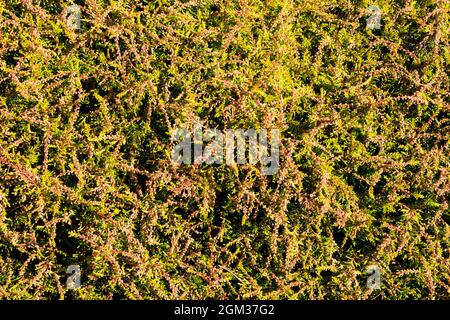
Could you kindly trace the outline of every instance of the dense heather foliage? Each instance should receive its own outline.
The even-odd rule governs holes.
[[[449,2],[441,0],[381,0],[377,1],[311,0],[155,0],[151,1],[99,0],[74,1],[82,8],[81,31],[67,28],[64,11],[69,2],[58,0],[0,0],[0,298],[144,299],[191,298],[286,299],[448,299],[450,295],[450,83]],[[281,130],[280,168],[276,176],[263,176],[259,165],[176,165],[170,160],[172,130],[180,126],[192,128],[197,122],[211,128],[277,128]],[[82,288],[66,291],[66,267],[78,263],[82,271]],[[382,277],[381,290],[367,290],[365,270],[371,263],[379,266]],[[367,8],[374,3],[382,9],[382,29],[366,29]]]

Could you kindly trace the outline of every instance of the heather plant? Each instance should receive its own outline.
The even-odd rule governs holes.
[[[450,84],[449,1],[440,0],[266,0],[156,0],[144,1],[114,0],[0,0],[0,299],[16,299],[450,299]],[[218,130],[255,128],[280,130],[279,168],[275,175],[263,175],[260,164],[176,164],[170,159],[175,143],[170,136],[176,128],[192,129],[198,123]],[[66,285],[68,266],[80,266],[81,287],[71,290]],[[366,26],[373,5],[382,12],[379,28]],[[366,270],[379,269],[380,288],[368,286]],[[74,19],[68,24],[68,6],[77,5],[81,9],[79,29]]]

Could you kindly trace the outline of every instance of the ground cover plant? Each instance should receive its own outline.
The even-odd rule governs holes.
[[[208,0],[200,1],[156,0],[152,1],[110,0],[61,1],[57,0],[0,0],[0,298],[7,299],[444,299],[450,298],[450,83],[449,2],[440,0],[372,0],[368,1],[320,0]],[[178,165],[171,161],[171,132],[178,127],[191,128],[199,123],[219,130],[257,128],[280,129],[281,135],[279,171],[274,175],[262,175],[260,165]],[[76,290],[66,289],[67,266],[80,265],[82,286]],[[368,291],[365,271],[370,264],[380,267],[381,289]],[[81,8],[81,30],[68,28],[65,9],[73,3]],[[369,5],[378,5],[382,12],[380,29],[366,28]]]

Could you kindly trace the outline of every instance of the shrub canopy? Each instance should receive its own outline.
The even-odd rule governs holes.
[[[450,297],[450,149],[450,83],[449,2],[440,0],[381,0],[377,1],[295,0],[116,1],[98,0],[74,1],[81,7],[81,30],[68,29],[64,9],[73,3],[60,0],[1,0],[0,11],[0,297],[12,299],[36,298],[117,299],[228,299],[445,299]],[[178,127],[191,128],[198,123],[220,130],[262,128],[281,130],[280,167],[277,175],[264,176],[259,165],[175,165],[171,160],[171,131]],[[66,291],[66,268],[74,264],[81,266],[82,288]],[[367,266],[376,264],[381,272],[381,290],[366,290]],[[381,29],[366,28],[370,5],[378,5],[382,13]]]

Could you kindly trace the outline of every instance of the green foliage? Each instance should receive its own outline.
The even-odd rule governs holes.
[[[331,1],[327,0],[117,1],[97,0],[75,1],[82,7],[82,30],[68,30],[63,12],[67,2],[59,0],[1,0],[0,13],[0,297],[10,299],[39,298],[118,299],[229,299],[448,299],[450,295],[450,83],[449,2],[438,0]],[[257,165],[174,165],[170,159],[170,130],[183,124],[189,127],[200,121],[213,128],[279,128],[282,132],[280,169],[276,176],[264,176]],[[70,263],[82,266],[82,288],[74,292],[65,290],[65,270]],[[381,290],[367,291],[365,269],[371,263],[380,266],[382,277]],[[384,14],[380,31],[366,28],[367,6],[377,4]]]

